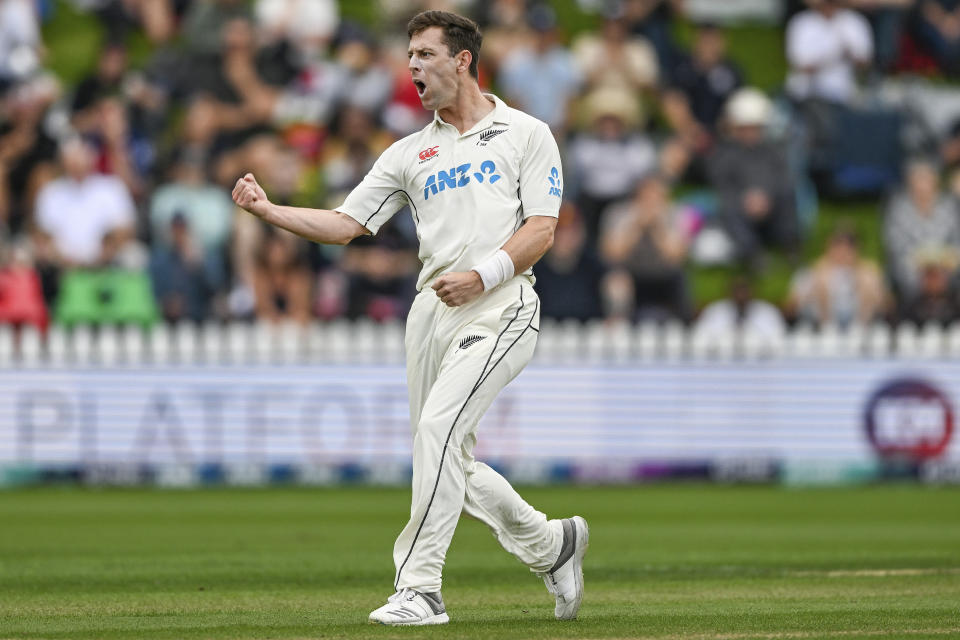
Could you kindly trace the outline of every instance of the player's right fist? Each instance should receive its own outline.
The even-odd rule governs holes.
[[[242,208],[258,217],[263,218],[271,205],[264,191],[257,182],[252,173],[248,173],[238,180],[232,192],[232,197],[235,203]]]

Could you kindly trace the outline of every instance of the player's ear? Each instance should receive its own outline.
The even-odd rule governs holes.
[[[456,57],[457,65],[457,73],[468,73],[472,62],[472,54],[468,50],[464,49],[458,53]]]

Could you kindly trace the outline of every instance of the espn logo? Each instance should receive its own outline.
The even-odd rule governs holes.
[[[418,156],[421,161],[427,160],[437,155],[439,146],[434,146],[423,150],[419,152]]]

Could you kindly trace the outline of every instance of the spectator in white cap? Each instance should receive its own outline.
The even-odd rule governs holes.
[[[762,247],[776,246],[795,251],[798,240],[795,189],[783,145],[767,138],[766,131],[773,113],[772,103],[764,93],[752,87],[737,90],[725,107],[725,132],[718,146],[708,159],[708,177],[718,196],[718,221],[733,241],[738,258],[746,263],[759,259]]]

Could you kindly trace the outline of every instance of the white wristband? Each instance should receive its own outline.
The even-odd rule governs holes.
[[[488,291],[514,276],[514,266],[513,261],[509,255],[503,249],[499,249],[493,256],[471,268],[477,272],[480,276],[484,286],[484,291]]]

